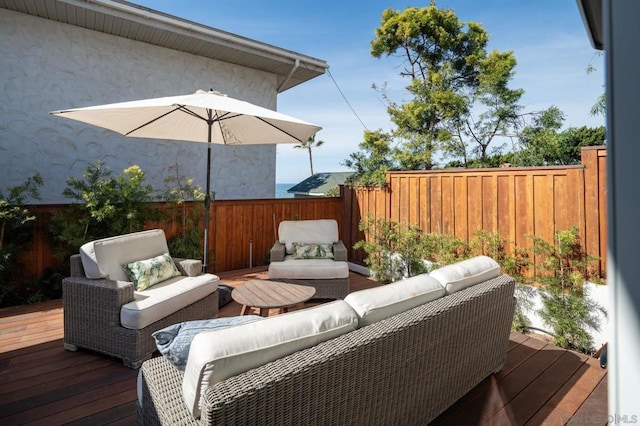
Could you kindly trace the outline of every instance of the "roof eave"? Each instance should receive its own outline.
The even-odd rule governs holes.
[[[328,68],[326,61],[210,27],[121,0],[0,0],[0,7],[10,10],[135,40],[268,72],[277,75],[277,91],[281,92],[312,79],[325,73]],[[125,22],[129,25],[120,25]]]
[[[592,45],[596,50],[604,50],[604,41],[602,4],[602,0],[577,0],[577,4]]]

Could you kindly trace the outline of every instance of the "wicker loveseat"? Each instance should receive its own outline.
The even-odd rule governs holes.
[[[143,361],[149,359],[157,348],[151,333],[170,325],[184,321],[214,318],[218,312],[218,277],[211,274],[201,274],[201,262],[195,260],[173,259],[180,274],[141,291],[137,291],[121,265],[169,253],[164,231],[156,229],[94,241],[83,245],[79,254],[71,256],[71,276],[63,280],[64,348],[73,352],[80,348],[89,349],[122,359],[125,365],[132,368],[139,368]]]
[[[138,425],[236,424],[253,425],[296,424],[357,425],[427,424],[488,376],[501,369],[505,361],[515,304],[513,279],[505,275],[468,274],[464,266],[453,273],[460,273],[454,283],[442,283],[448,295],[434,294],[433,286],[428,293],[411,296],[426,281],[424,277],[413,277],[405,281],[350,294],[346,299],[326,304],[343,310],[342,304],[351,304],[360,322],[356,329],[227,378],[207,387],[199,399],[200,418],[194,417],[186,402],[184,391],[195,345],[222,336],[216,332],[196,335],[184,375],[161,356],[145,362],[139,372]],[[280,324],[303,320],[306,309],[232,328],[231,336],[240,337],[245,327],[264,325],[273,318],[287,319]],[[392,303],[385,303],[381,296],[388,296]],[[407,294],[409,298],[395,297],[400,293]]]

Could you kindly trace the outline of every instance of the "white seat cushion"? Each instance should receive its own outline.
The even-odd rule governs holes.
[[[443,297],[445,293],[443,286],[436,280],[423,273],[394,283],[354,292],[347,295],[344,300],[357,312],[359,319],[359,326],[365,326],[390,317],[423,304]]]
[[[356,329],[358,322],[357,315],[349,305],[342,300],[272,317],[259,321],[240,325],[230,328],[200,333],[192,341],[182,386],[183,394],[188,409],[196,419],[200,416],[200,397],[209,386],[241,373]]]
[[[280,279],[284,278],[293,279],[340,279],[349,277],[349,270],[348,263],[343,261],[335,261],[332,259],[295,259],[291,256],[286,256],[284,261],[280,262],[271,262],[269,266],[268,273],[269,279]]]
[[[96,279],[105,278],[113,280],[130,281],[122,265],[141,260],[149,259],[169,252],[164,231],[158,229],[111,237],[94,241],[84,244],[80,249],[81,259],[87,278]]]
[[[500,273],[500,265],[488,256],[478,256],[473,258],[442,267],[431,272],[429,275],[439,281],[444,287],[448,294],[455,292],[498,276]]]
[[[194,277],[186,277],[182,276],[169,279],[140,292],[134,292],[134,301],[127,303],[121,307],[120,320],[123,327],[131,329],[141,329],[209,295],[217,290],[219,279],[215,274],[204,274]]]
[[[339,240],[338,231],[338,226],[336,221],[332,219],[321,219],[317,220],[283,221],[279,224],[278,231],[278,235],[279,241],[286,245],[286,254],[292,254],[292,242],[307,243],[326,243],[331,244]]]

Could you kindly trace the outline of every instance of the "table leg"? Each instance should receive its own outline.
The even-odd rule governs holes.
[[[251,314],[251,307],[246,305],[243,305],[241,309],[241,315],[247,315]]]

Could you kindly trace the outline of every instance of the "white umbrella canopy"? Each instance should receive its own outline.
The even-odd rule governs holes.
[[[195,94],[157,98],[56,111],[50,113],[112,130],[126,136],[133,137],[164,139],[223,144],[256,144],[297,143],[306,141],[321,129],[321,127],[247,102],[228,97],[212,91],[207,92],[199,90]],[[212,131],[210,139],[208,132],[210,126]]]
[[[207,272],[209,214],[210,206],[210,185],[211,143],[230,145],[256,144],[299,143],[305,142],[319,131],[322,127],[250,103],[232,98],[214,91],[205,91],[199,90],[194,94],[156,98],[49,112],[50,114],[68,118],[111,130],[128,137],[162,139],[208,143],[205,211],[203,272]]]

